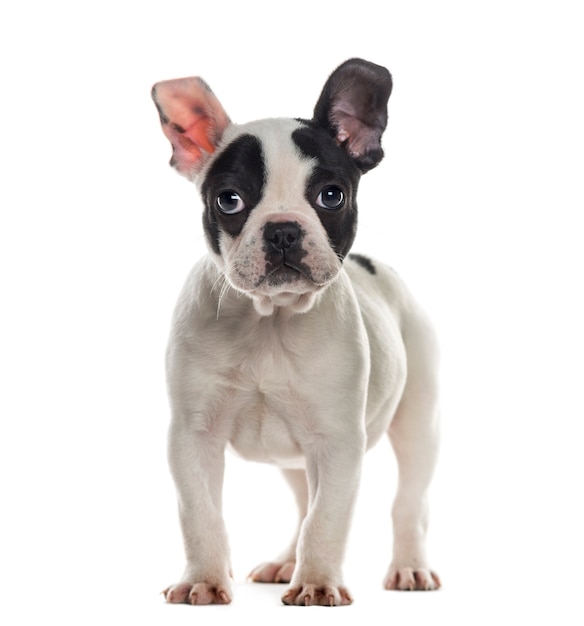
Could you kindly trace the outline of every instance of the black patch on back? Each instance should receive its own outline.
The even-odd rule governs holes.
[[[245,134],[237,138],[225,148],[210,167],[202,187],[202,194],[205,205],[203,216],[203,225],[209,244],[215,253],[220,254],[219,235],[222,231],[233,237],[237,237],[241,232],[250,212],[261,200],[266,178],[266,172],[261,142],[256,136]],[[234,190],[241,198],[247,207],[242,211],[234,215],[226,215],[219,210],[216,203],[217,198],[223,191]]]
[[[359,169],[326,130],[310,121],[300,120],[305,126],[294,131],[292,135],[293,140],[303,155],[317,161],[307,186],[306,197],[317,213],[327,233],[332,246],[340,259],[345,259],[352,245],[356,234],[357,220],[357,209],[356,196],[360,175]],[[339,210],[330,210],[319,207],[316,202],[321,190],[328,185],[336,185],[344,192],[346,200],[344,205]]]
[[[376,270],[375,266],[371,260],[367,257],[360,254],[353,253],[349,255],[350,259],[358,264],[370,273],[370,274],[374,275],[376,274]]]

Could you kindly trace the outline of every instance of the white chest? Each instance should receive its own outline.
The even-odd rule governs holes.
[[[273,463],[288,467],[303,467],[301,446],[294,433],[297,427],[302,423],[306,423],[306,415],[310,410],[310,394],[302,393],[302,387],[307,385],[299,377],[292,357],[277,349],[262,355],[251,355],[235,372],[224,404],[223,417],[231,422],[230,445],[237,454],[249,460]]]

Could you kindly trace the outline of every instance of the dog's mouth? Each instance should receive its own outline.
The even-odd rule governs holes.
[[[252,300],[257,311],[262,315],[271,315],[275,307],[286,309],[292,313],[306,312],[310,309],[321,292],[334,281],[341,267],[340,260],[326,244],[319,245],[311,237],[307,243],[307,248],[297,245],[277,246],[284,249],[276,250],[266,244],[260,251],[257,246],[258,241],[254,236],[241,242],[234,259],[228,260],[225,273],[230,283],[238,292],[247,294]],[[284,227],[280,227],[281,231],[286,234]],[[290,232],[289,237],[294,233]]]
[[[301,281],[317,286],[310,269],[306,264],[291,262],[284,258],[278,263],[269,262],[266,266],[264,275],[258,281],[256,288],[265,285],[276,288]]]
[[[256,310],[262,315],[271,315],[276,307],[285,307],[295,313],[303,313],[309,310],[313,305],[316,295],[329,281],[328,279],[322,283],[315,279],[309,267],[304,264],[296,264],[283,260],[277,264],[267,263],[264,274],[257,282],[254,289],[249,294],[253,299]]]

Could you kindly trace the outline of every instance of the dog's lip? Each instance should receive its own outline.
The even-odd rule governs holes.
[[[261,277],[256,286],[258,287],[267,281],[276,274],[283,271],[295,273],[299,277],[303,277],[314,285],[319,285],[314,279],[309,271],[292,263],[290,263],[284,260],[282,263],[272,268]],[[283,284],[289,283],[291,281],[285,281]]]

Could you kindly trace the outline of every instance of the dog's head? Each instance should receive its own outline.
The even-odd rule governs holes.
[[[336,278],[355,238],[357,218],[356,192],[361,174],[376,166],[383,157],[380,140],[387,123],[387,104],[392,88],[391,76],[385,68],[360,59],[351,59],[335,70],[326,83],[316,105],[313,120],[267,119],[240,125],[232,123],[214,94],[200,77],[157,82],[152,91],[163,129],[173,148],[171,163],[180,173],[197,184],[204,202],[203,224],[210,253],[233,288],[250,295],[259,314],[270,315],[276,306],[287,306],[298,312],[309,311],[317,294]]]

